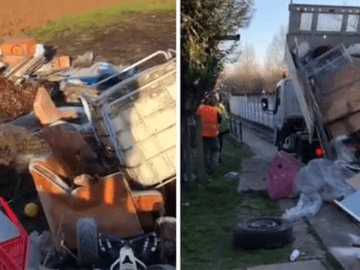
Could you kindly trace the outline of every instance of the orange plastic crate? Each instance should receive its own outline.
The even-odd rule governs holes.
[[[12,39],[8,41],[1,44],[1,51],[2,55],[7,55],[26,56],[32,56],[35,54],[36,50],[36,39],[30,38],[28,39]]]

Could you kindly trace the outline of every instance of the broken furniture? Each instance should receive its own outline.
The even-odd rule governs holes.
[[[155,190],[147,191],[135,191],[131,190],[124,174],[120,172],[92,181],[79,177],[75,178],[73,186],[68,185],[62,178],[64,171],[58,163],[51,161],[51,158],[40,158],[33,159],[29,167],[30,172],[33,177],[44,211],[57,247],[59,250],[62,244],[69,248],[76,248],[76,223],[78,219],[85,217],[93,218],[97,223],[99,233],[107,233],[122,238],[128,238],[137,236],[143,232],[142,223],[149,222],[154,224],[153,216],[160,216],[163,214],[164,206],[163,198],[160,192]],[[143,216],[143,220],[139,219],[138,213]]]

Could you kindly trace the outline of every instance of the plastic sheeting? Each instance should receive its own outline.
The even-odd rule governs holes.
[[[299,170],[297,191],[301,193],[300,198],[296,206],[288,210],[283,214],[283,218],[290,220],[294,220],[315,215],[319,210],[323,201],[328,202],[338,198],[345,197],[353,193],[354,191],[350,186],[346,184],[345,180],[355,174],[354,172],[335,162],[327,159],[315,159],[308,163],[308,165]]]
[[[356,44],[354,44],[350,46],[347,48],[347,52],[351,55],[359,55],[360,53],[360,44],[358,43]]]

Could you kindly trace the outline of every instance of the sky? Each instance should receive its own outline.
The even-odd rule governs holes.
[[[266,51],[274,36],[279,33],[281,25],[288,26],[288,13],[289,15],[288,7],[291,0],[255,0],[255,7],[256,11],[250,25],[247,29],[240,30],[241,39],[240,40],[242,46],[246,43],[254,45],[256,52],[256,58],[259,64],[263,65],[266,53]],[[293,0],[293,4],[307,4],[330,5],[335,5],[360,6],[360,0]]]

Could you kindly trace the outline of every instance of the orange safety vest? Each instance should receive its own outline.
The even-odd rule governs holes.
[[[200,107],[197,113],[201,118],[202,128],[202,136],[205,137],[217,137],[219,134],[219,128],[220,126],[218,122],[218,111],[215,107],[207,105],[203,105],[205,106]]]

